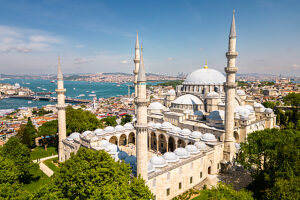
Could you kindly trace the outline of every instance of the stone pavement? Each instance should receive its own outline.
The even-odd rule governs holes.
[[[58,155],[54,155],[52,156],[51,156],[43,158],[37,160],[33,160],[34,163],[39,163],[40,168],[48,177],[52,176],[54,172],[48,167],[43,163],[43,161],[54,158],[58,157]]]

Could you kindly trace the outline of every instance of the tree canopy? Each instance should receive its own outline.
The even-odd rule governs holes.
[[[295,199],[292,197],[296,197],[300,198],[300,181],[299,177],[300,169],[300,153],[299,149],[300,143],[300,131],[288,129],[279,130],[277,129],[268,129],[261,131],[257,131],[249,134],[246,142],[241,144],[241,150],[238,156],[238,162],[242,164],[246,169],[250,170],[252,175],[254,178],[254,182],[249,187],[254,193],[255,197],[267,199]]]
[[[37,131],[32,123],[31,119],[29,117],[27,123],[28,124],[20,126],[20,129],[17,134],[17,137],[21,139],[21,142],[29,147],[35,146],[34,145],[34,140],[37,136]]]
[[[117,124],[116,120],[116,116],[109,116],[100,120],[102,121],[100,122],[104,123],[105,126],[116,126]]]
[[[71,156],[71,158],[63,163],[62,164],[60,169],[50,184],[42,187],[36,195],[35,199],[56,199],[54,197],[69,199],[144,199],[148,199],[152,198],[152,194],[141,178],[131,178],[130,175],[131,170],[129,166],[123,162],[115,162],[110,155],[103,151],[95,151],[88,149],[80,148],[76,155]]]
[[[283,98],[284,103],[287,105],[289,105],[299,107],[300,105],[300,94],[298,93],[293,93],[295,92],[291,93],[290,93]]]
[[[122,117],[121,121],[121,125],[123,125],[132,121],[132,115],[126,114],[126,115]]]

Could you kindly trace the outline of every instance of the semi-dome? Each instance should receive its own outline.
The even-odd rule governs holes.
[[[206,133],[202,135],[201,140],[207,142],[216,142],[217,140],[215,136],[213,134],[209,133]]]
[[[170,163],[175,162],[176,162],[180,159],[179,158],[174,152],[166,152],[163,156],[163,157],[166,161],[167,162],[172,162]]]
[[[176,133],[180,133],[181,132],[181,128],[174,126],[173,125],[171,132]]]
[[[265,111],[267,113],[273,113],[273,110],[270,108],[266,108]]]
[[[97,129],[93,131],[95,132],[94,133],[98,136],[105,134],[105,131],[101,129]]]
[[[195,144],[194,144],[199,150],[203,150],[207,149],[207,145],[202,141],[198,141],[200,142],[195,142]]]
[[[150,105],[148,107],[149,110],[161,110],[165,109],[165,106],[158,102],[154,102],[150,103]]]
[[[223,84],[226,80],[225,76],[223,74],[216,70],[207,68],[208,69],[203,68],[205,69],[199,69],[189,74],[183,83],[185,85],[206,85],[219,84]]]
[[[237,92],[236,92],[238,96],[244,96],[245,94],[244,90],[237,90]]]
[[[222,110],[216,110],[214,111],[213,111],[209,114],[208,119],[213,120],[223,121],[225,116],[225,112]]]
[[[187,136],[189,136],[191,133],[192,132],[188,129],[182,129],[180,133],[180,135]]]
[[[151,173],[155,171],[155,167],[152,165],[150,161],[148,161],[147,167],[148,173]]]
[[[188,145],[184,148],[191,154],[195,154],[199,153],[199,152],[198,148],[194,145]]]
[[[130,130],[128,129],[133,129],[134,128],[131,123],[126,123],[124,126],[125,129]]]
[[[169,122],[163,122],[161,126],[161,128],[166,129],[172,129],[173,125]]]
[[[150,161],[151,164],[155,167],[165,167],[167,164],[166,160],[161,156],[153,156]]]
[[[176,104],[191,105],[195,105],[193,104],[200,105],[204,103],[197,97],[193,95],[189,94],[184,94],[186,95],[183,95],[174,100],[172,103]]]
[[[111,126],[106,127],[104,130],[106,133],[111,133],[115,131],[115,128]]]
[[[193,131],[190,135],[191,138],[200,139],[202,135],[202,133],[198,131]]]
[[[172,89],[168,91],[167,94],[168,95],[176,95],[176,93],[174,89]]]
[[[117,125],[115,128],[116,131],[123,131],[124,129],[125,128],[121,125]]]
[[[218,98],[219,96],[219,94],[217,92],[213,91],[207,94],[207,98]]]
[[[174,153],[180,158],[187,158],[191,155],[190,154],[185,148],[180,148],[182,147],[175,149]]]
[[[75,139],[80,139],[80,133],[76,132],[74,132],[68,136],[67,139],[67,140],[71,141]]]
[[[86,132],[85,130],[82,134],[82,136],[86,136],[90,134],[93,134],[93,132],[88,130]]]
[[[250,111],[250,113],[254,113],[254,108],[250,105],[245,105],[244,107]]]
[[[128,154],[126,152],[122,151],[121,151],[119,152],[118,153],[118,158],[121,160],[125,160],[126,158],[127,156],[128,158]]]

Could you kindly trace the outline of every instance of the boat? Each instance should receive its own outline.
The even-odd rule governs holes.
[[[95,93],[95,91],[91,91],[91,93]]]
[[[55,83],[55,80],[52,80],[51,83]]]
[[[119,87],[122,85],[118,84],[115,86]]]
[[[37,87],[39,89],[42,87]]]
[[[28,101],[28,104],[31,104],[32,102],[33,101]]]
[[[46,89],[44,87],[42,90],[46,91]]]
[[[86,95],[85,94],[82,94],[78,95],[78,97],[82,97]]]
[[[90,94],[87,96],[91,96],[95,97],[97,95],[95,94]]]
[[[76,90],[75,86],[73,89],[74,90]]]

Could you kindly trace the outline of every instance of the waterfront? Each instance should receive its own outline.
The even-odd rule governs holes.
[[[97,98],[106,98],[119,95],[128,95],[128,85],[131,85],[133,83],[128,83],[119,85],[119,86],[115,83],[94,82],[76,81],[64,81],[65,86],[66,90],[66,95],[67,97],[83,99],[92,99],[95,97],[90,95],[96,95]],[[4,80],[1,80],[0,83],[8,83],[14,85],[15,83],[19,83],[21,87],[27,87],[35,92],[55,92],[56,86],[57,88],[56,82],[51,84],[51,80],[43,80],[37,79],[39,80],[27,79],[8,79]],[[28,100],[22,99],[15,99],[10,98],[6,99],[0,100],[0,109],[16,109],[20,107],[39,107],[50,104],[56,104],[56,102],[40,101],[31,101],[31,103],[28,103]],[[132,93],[134,92],[131,87],[130,92]],[[56,97],[56,94],[51,95]]]

